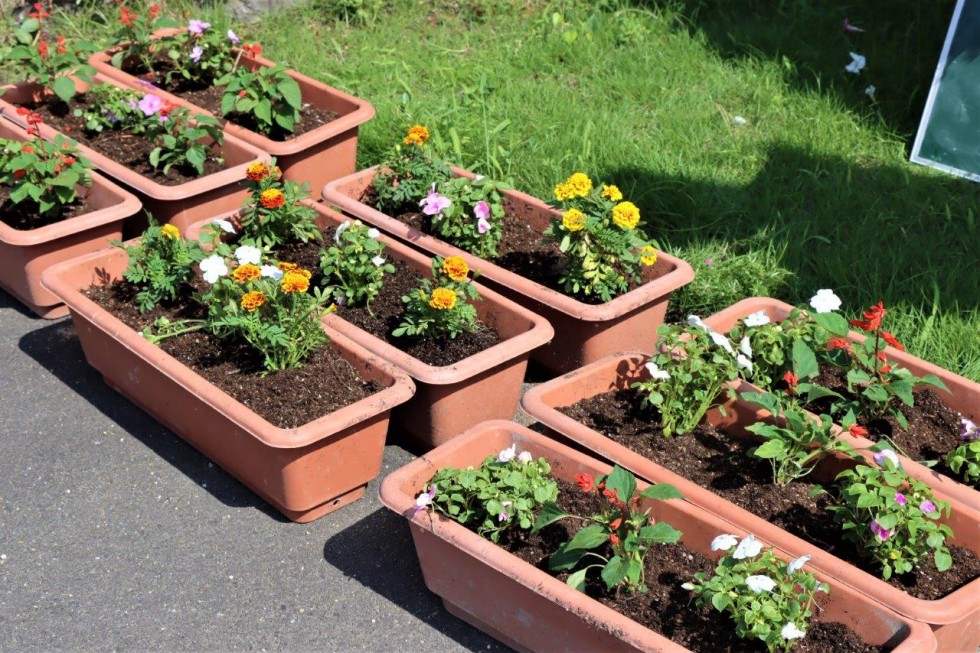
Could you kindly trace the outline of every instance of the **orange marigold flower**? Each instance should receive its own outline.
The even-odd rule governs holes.
[[[456,281],[461,281],[467,278],[469,272],[469,268],[465,260],[458,256],[450,256],[444,260],[441,270],[451,278]]]
[[[306,292],[309,287],[309,276],[302,274],[307,271],[294,270],[286,272],[280,282],[280,286],[283,291],[287,293],[299,293]]]
[[[266,300],[265,295],[259,291],[251,291],[244,294],[241,300],[240,305],[245,309],[251,312],[255,310],[264,304]]]
[[[431,298],[429,302],[429,307],[439,310],[450,310],[455,307],[457,300],[456,293],[451,289],[439,287],[433,290]]]
[[[249,263],[238,266],[233,272],[232,275],[235,281],[239,283],[245,283],[260,278],[261,274],[260,268],[253,264]]]
[[[258,162],[260,163],[254,163],[248,166],[246,170],[246,178],[250,181],[257,182],[263,180],[270,173],[268,168],[264,163]]]
[[[424,125],[413,125],[408,131],[406,136],[403,141],[404,145],[413,144],[420,147],[423,146],[430,136],[429,130]]]
[[[259,200],[262,207],[269,209],[277,208],[283,206],[285,202],[285,196],[281,190],[275,188],[271,188],[264,191],[260,194]]]
[[[160,231],[161,235],[162,235],[172,240],[178,240],[181,236],[179,229],[174,225],[169,223],[162,226]]]
[[[294,263],[284,262],[279,262],[277,266],[280,271],[287,272],[293,271],[298,269],[298,265]]]

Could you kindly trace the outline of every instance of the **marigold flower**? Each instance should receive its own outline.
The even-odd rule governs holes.
[[[452,256],[445,259],[441,267],[442,271],[455,281],[461,281],[467,278],[469,272],[469,268],[465,260],[458,256]]]
[[[440,288],[433,289],[431,298],[428,303],[430,307],[439,310],[450,310],[454,308],[457,301],[457,297],[455,292],[448,288]]]
[[[251,291],[244,294],[240,303],[241,307],[251,312],[255,310],[264,304],[266,300],[265,295],[260,291]]]
[[[285,196],[281,190],[275,188],[271,188],[262,192],[259,198],[261,206],[268,209],[278,208],[284,205],[285,201]]]
[[[602,196],[614,202],[622,200],[623,196],[621,192],[616,185],[603,185],[602,190]]]
[[[613,222],[622,229],[629,230],[634,229],[638,224],[640,217],[639,209],[632,203],[627,201],[616,205],[612,211]]]
[[[294,263],[286,262],[279,262],[277,266],[280,271],[287,272],[293,271],[298,269],[298,265]]]
[[[896,349],[900,351],[904,351],[904,347],[895,337],[892,333],[883,330],[881,333],[882,338],[891,346]]]
[[[572,198],[572,189],[565,183],[560,183],[555,186],[554,191],[555,196],[558,201],[563,201]]]
[[[650,245],[645,245],[640,251],[640,260],[642,265],[647,266],[651,266],[655,264],[658,258],[656,250]]]
[[[309,277],[303,274],[302,271],[294,270],[285,273],[280,283],[281,289],[287,293],[297,293],[306,292],[309,287]]]
[[[403,144],[407,145],[412,144],[422,147],[428,139],[430,135],[429,130],[423,125],[418,124],[409,128],[406,136],[403,140]]]
[[[169,224],[164,224],[161,228],[160,233],[164,236],[173,240],[178,240],[181,236],[179,229],[175,225],[167,223]]]
[[[838,338],[832,338],[828,341],[827,346],[828,351],[832,351],[842,349],[850,352],[852,347],[850,341],[845,338],[836,337]]]
[[[258,162],[259,163],[254,163],[248,166],[246,170],[246,176],[247,180],[255,182],[262,181],[269,173],[269,168],[264,163]]]
[[[245,283],[257,279],[261,277],[261,269],[256,265],[249,263],[239,266],[233,271],[232,275],[235,281],[239,283]]]
[[[593,182],[585,173],[577,172],[571,175],[565,182],[567,187],[571,192],[571,197],[586,197],[591,191],[593,187]]]
[[[579,473],[575,475],[575,481],[582,491],[586,492],[590,492],[595,489],[594,480],[591,475],[583,473]]]
[[[581,230],[585,227],[586,221],[585,215],[579,210],[573,208],[565,212],[562,217],[562,224],[564,228],[570,232],[573,232]]]

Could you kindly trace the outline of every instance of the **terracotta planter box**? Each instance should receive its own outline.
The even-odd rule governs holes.
[[[574,589],[451,520],[426,510],[415,515],[415,496],[439,468],[478,466],[485,457],[513,444],[549,461],[554,476],[573,483],[575,473],[606,474],[611,466],[515,424],[501,421],[484,423],[387,476],[380,489],[381,499],[388,508],[404,516],[408,521],[427,587],[442,598],[447,610],[513,648],[525,651],[593,650],[598,651],[682,651],[686,649]],[[927,627],[910,619],[903,618],[828,575],[818,573],[819,578],[831,585],[830,595],[820,601],[817,620],[844,622],[868,643],[895,645],[895,651],[935,651],[935,642]],[[723,532],[745,534],[741,529],[685,501],[645,501],[656,520],[665,520],[683,532],[682,544],[713,559],[719,556],[710,552],[711,539]],[[785,561],[793,557],[787,551],[776,550]],[[640,480],[638,490],[647,486]]]
[[[286,179],[309,183],[311,189],[318,189],[330,181],[352,173],[355,169],[359,126],[376,115],[373,106],[365,100],[355,97],[293,70],[286,70],[287,74],[299,84],[303,102],[338,114],[339,118],[299,136],[283,141],[277,141],[228,121],[223,124],[227,133],[275,157]],[[148,89],[146,82],[111,65],[113,50],[93,54],[88,62],[102,75],[121,85],[143,91]],[[189,107],[198,112],[221,117],[165,91],[156,88],[153,93],[175,104]],[[276,64],[266,58],[243,55],[240,64],[255,70],[261,67],[270,67]]]
[[[648,378],[644,366],[649,356],[636,352],[612,355],[574,372],[532,388],[522,399],[522,409],[549,428],[603,458],[619,464],[645,480],[670,483],[676,486],[687,500],[788,552],[813,554],[812,565],[907,617],[925,622],[934,628],[941,650],[967,650],[980,645],[980,631],[975,627],[980,615],[980,578],[940,599],[928,601],[916,598],[771,524],[764,519],[724,499],[561,413],[557,409],[612,390],[629,388],[635,381]],[[950,541],[980,554],[980,513],[935,489],[938,496],[951,501],[952,515],[944,520],[954,531],[956,538]],[[741,401],[729,401],[725,405],[728,415],[723,418],[718,408],[708,412],[707,420],[734,435],[746,435],[744,427],[768,416],[767,412]],[[816,480],[828,481],[847,464],[843,456],[827,461],[824,468],[813,471]],[[738,392],[754,390],[754,386],[743,382],[738,385]]]
[[[886,347],[885,352],[888,358],[916,375],[935,374],[946,384],[951,393],[936,390],[936,394],[945,404],[973,421],[980,421],[980,384],[953,373],[907,353],[899,351],[891,347]],[[765,312],[774,321],[782,321],[794,307],[775,298],[747,298],[705,319],[705,323],[721,333],[732,329],[738,320],[760,310]],[[903,468],[913,477],[928,483],[947,496],[954,498],[975,510],[980,511],[980,494],[977,490],[903,456],[902,460]],[[875,443],[867,438],[857,438],[845,432],[840,436],[856,447],[870,447]],[[851,330],[848,337],[854,342],[864,342],[864,336]]]
[[[293,521],[309,522],[361,497],[367,483],[379,473],[391,408],[411,398],[414,387],[409,377],[329,327],[324,327],[342,356],[366,379],[373,380],[384,388],[375,394],[295,429],[277,428],[161,350],[82,294],[81,290],[93,284],[119,279],[128,262],[126,253],[116,248],[83,256],[51,268],[43,274],[43,284],[68,305],[87,361],[104,376],[105,382],[207,456]]]
[[[323,319],[326,325],[404,371],[415,381],[416,393],[412,399],[394,410],[393,423],[404,430],[420,446],[430,448],[443,443],[482,421],[494,419],[512,419],[516,413],[530,351],[549,341],[555,333],[545,320],[476,282],[482,300],[475,303],[480,321],[496,329],[503,340],[490,348],[448,366],[429,365],[344,320],[343,309]],[[378,238],[388,246],[384,256],[407,263],[410,269],[426,276],[431,276],[431,258],[383,234]],[[308,199],[306,203],[319,213],[317,221],[321,228],[337,226],[346,220],[344,216]],[[194,237],[208,221],[203,221],[191,227],[188,237]]]
[[[226,132],[223,145],[212,148],[227,162],[225,169],[176,186],[165,186],[137,173],[83,144],[77,144],[80,154],[91,161],[95,167],[127,188],[141,200],[144,210],[152,214],[159,223],[172,223],[183,232],[189,224],[208,216],[232,210],[240,206],[248,193],[240,183],[245,177],[245,171],[250,163],[269,159],[265,153]],[[0,98],[0,115],[24,128],[26,124],[23,116],[16,115],[16,105],[33,101],[36,90],[34,85],[23,84],[5,87],[6,91]],[[50,141],[58,134],[71,139],[46,124],[41,124],[41,137]],[[126,225],[130,236],[141,233],[147,224],[144,219]],[[95,83],[110,83],[107,78],[96,76]],[[86,85],[79,83],[79,88],[84,89]]]
[[[107,240],[121,238],[123,221],[139,212],[140,204],[138,199],[93,171],[91,188],[78,187],[78,195],[88,201],[92,209],[89,213],[36,229],[28,230],[15,229],[0,221],[0,286],[41,317],[52,319],[67,315],[68,309],[57,297],[42,287],[40,283],[41,272],[54,264],[109,246]],[[12,124],[0,121],[0,138],[25,141],[31,140],[24,131]]]
[[[616,351],[627,349],[652,352],[657,327],[663,322],[671,292],[693,280],[695,274],[688,263],[658,251],[659,260],[669,265],[669,272],[651,281],[651,271],[646,269],[648,283],[607,303],[596,305],[585,304],[557,291],[550,289],[417,230],[359,201],[363,193],[371,184],[377,168],[371,168],[327,184],[322,193],[324,201],[424,251],[443,256],[462,256],[472,268],[480,270],[486,284],[546,319],[554,326],[556,336],[551,344],[532,353],[532,358],[555,372],[567,372]],[[537,199],[517,191],[503,193],[536,231],[542,231],[559,212]],[[473,173],[454,167],[455,175],[473,177]]]

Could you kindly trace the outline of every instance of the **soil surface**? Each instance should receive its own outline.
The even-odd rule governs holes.
[[[650,590],[646,593],[631,595],[607,591],[598,574],[590,574],[586,583],[586,593],[594,599],[678,643],[695,651],[716,652],[766,651],[757,641],[745,641],[737,639],[733,622],[729,617],[710,606],[697,607],[690,592],[682,588],[681,584],[692,580],[696,572],[713,573],[716,562],[680,544],[658,546],[645,557],[645,581]],[[517,531],[507,532],[499,545],[527,562],[563,581],[569,576],[567,572],[549,572],[547,559],[585,523],[575,520],[567,519],[551,525],[532,535]],[[843,624],[812,622],[805,638],[801,639],[793,651],[833,651],[837,652],[882,651],[891,649],[868,645]],[[583,493],[577,486],[559,481],[558,505],[569,514],[584,516],[600,513],[601,505],[596,493]],[[610,550],[597,552],[607,557],[611,555]]]
[[[164,186],[176,186],[225,169],[225,163],[214,147],[205,162],[202,176],[189,166],[174,166],[165,174],[160,170],[154,169],[149,162],[149,155],[156,146],[153,142],[127,131],[106,130],[102,132],[90,132],[86,130],[84,120],[73,113],[76,108],[87,106],[86,97],[78,94],[68,105],[61,102],[26,105],[39,113],[46,124],[118,163]]]
[[[78,197],[72,203],[65,205],[59,214],[46,216],[39,216],[37,204],[28,199],[19,203],[12,202],[9,198],[10,188],[6,186],[0,186],[0,221],[15,229],[26,231],[36,229],[83,215],[96,210],[85,198]]]
[[[826,494],[813,498],[808,495],[818,480],[824,483],[832,482],[832,474],[820,479],[821,469],[784,487],[773,484],[770,463],[747,454],[753,443],[730,436],[707,425],[701,425],[691,434],[669,438],[663,436],[658,414],[642,408],[635,391],[625,390],[605,393],[558,410],[637,453],[667,468],[777,526],[877,577],[880,572],[874,564],[862,558],[854,546],[842,539],[840,530],[827,508],[830,499]],[[886,582],[918,598],[929,600],[940,598],[980,576],[980,558],[966,547],[950,546],[954,562],[952,568],[944,573],[938,572],[930,555],[913,573],[893,577]]]
[[[892,414],[872,421],[860,420],[869,430],[868,438],[876,441],[888,438],[910,458],[917,461],[938,461],[932,469],[953,479],[963,482],[945,463],[946,455],[964,442],[960,439],[961,428],[960,415],[942,402],[941,396],[945,391],[926,387],[914,390],[914,407],[908,407],[895,400],[908,422],[908,429],[903,429]],[[824,364],[814,382],[848,396],[845,372],[837,367]],[[829,403],[826,399],[821,402],[815,402],[807,407],[816,412],[827,412]]]
[[[373,394],[382,389],[376,382],[363,380],[354,368],[330,344],[313,353],[301,368],[281,371],[262,376],[262,358],[246,343],[221,340],[202,330],[166,339],[159,344],[162,349],[274,425],[283,428],[296,428]],[[204,311],[201,305],[186,301],[163,304],[144,314],[139,313],[135,305],[136,288],[123,280],[108,286],[92,286],[84,292],[87,296],[138,332],[163,315],[173,320],[201,318]]]

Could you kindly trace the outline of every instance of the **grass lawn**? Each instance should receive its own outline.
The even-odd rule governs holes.
[[[577,170],[618,186],[641,210],[650,232],[667,249],[691,261],[700,277],[679,300],[676,314],[709,313],[750,294],[771,294],[793,303],[805,303],[818,288],[834,288],[850,317],[880,299],[890,309],[886,324],[912,353],[980,381],[980,282],[976,184],[907,163],[907,156],[953,7],[953,0],[828,1],[806,0],[521,1],[313,0],[236,31],[261,43],[269,57],[374,103],[378,116],[361,129],[360,165],[374,165],[413,122],[428,125],[438,146],[457,163],[549,200],[554,184]],[[856,75],[844,71],[851,50],[867,56],[867,68]],[[343,21],[338,5],[363,6],[363,18]],[[75,14],[76,29],[97,33],[95,24]],[[843,18],[867,31],[844,34]],[[193,13],[226,24],[217,10]],[[876,86],[873,100],[864,90]]]

